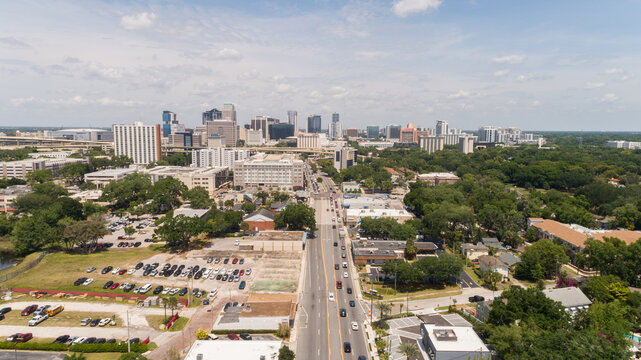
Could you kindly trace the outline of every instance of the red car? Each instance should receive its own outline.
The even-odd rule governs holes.
[[[126,238],[123,236],[118,236],[117,238],[118,240],[122,240]]]
[[[238,258],[234,258],[232,262],[232,264],[236,264],[238,262]]]
[[[28,306],[21,312],[21,316],[27,316],[32,314],[38,307],[37,305],[30,305],[32,306]]]
[[[118,274],[121,275],[125,274],[127,271],[126,269],[123,269],[119,271]]]
[[[33,338],[33,337],[32,333],[24,333],[19,335],[13,340],[16,342],[26,342]]]
[[[243,276],[245,272],[244,268],[243,270],[242,268],[239,273],[239,276]]]
[[[111,290],[118,288],[120,284],[116,282],[117,283],[113,283],[110,287],[110,289],[113,289]]]
[[[239,340],[239,336],[236,334],[228,334],[227,337],[231,340]]]

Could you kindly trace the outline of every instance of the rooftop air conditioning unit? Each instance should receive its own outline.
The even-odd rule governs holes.
[[[199,360],[203,360],[203,354],[201,353],[199,354],[197,354],[196,359]]]

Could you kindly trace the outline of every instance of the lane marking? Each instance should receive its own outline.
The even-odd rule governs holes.
[[[320,244],[321,250],[323,266],[323,272],[325,279],[325,283],[328,293],[329,289],[326,268],[326,264],[324,255],[323,240],[323,225],[322,227],[323,214],[322,210],[323,206],[323,200],[320,201],[321,206],[320,223]],[[327,334],[328,354],[328,358],[331,359],[331,348],[330,333],[329,310],[329,299],[326,293],[325,298],[327,309],[326,314],[327,312]],[[319,315],[320,317],[320,312]]]

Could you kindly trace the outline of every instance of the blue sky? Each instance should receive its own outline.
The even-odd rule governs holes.
[[[638,24],[641,0],[601,1],[405,0],[379,1],[86,1],[0,1],[0,125],[100,126],[137,121],[160,123],[162,110],[173,110],[188,127],[199,124],[201,111],[230,102],[236,103],[241,125],[255,115],[269,115],[285,119],[287,110],[298,110],[300,119],[313,112],[323,115],[324,128],[332,111],[340,113],[345,127],[395,123],[431,127],[441,118],[455,127],[472,130],[482,125],[515,126],[531,130],[641,130],[641,28]]]

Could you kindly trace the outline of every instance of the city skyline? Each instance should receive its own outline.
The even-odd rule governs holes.
[[[542,2],[518,4],[507,2],[428,0],[401,0],[380,2],[340,2],[330,1],[296,4],[224,1],[211,5],[192,1],[180,7],[164,3],[97,2],[42,4],[15,2],[3,7],[0,42],[0,111],[4,112],[0,125],[102,127],[141,121],[148,125],[160,123],[163,109],[177,113],[180,122],[191,128],[201,123],[202,112],[230,101],[238,106],[238,124],[247,124],[253,116],[266,115],[284,119],[288,110],[295,109],[302,117],[308,114],[321,114],[325,129],[333,112],[339,112],[344,128],[409,123],[431,127],[439,119],[463,129],[476,129],[482,125],[513,126],[528,130],[602,130],[606,120],[613,131],[641,131],[637,118],[641,109],[639,72],[639,31],[634,14],[641,10],[640,3],[565,2]]]

